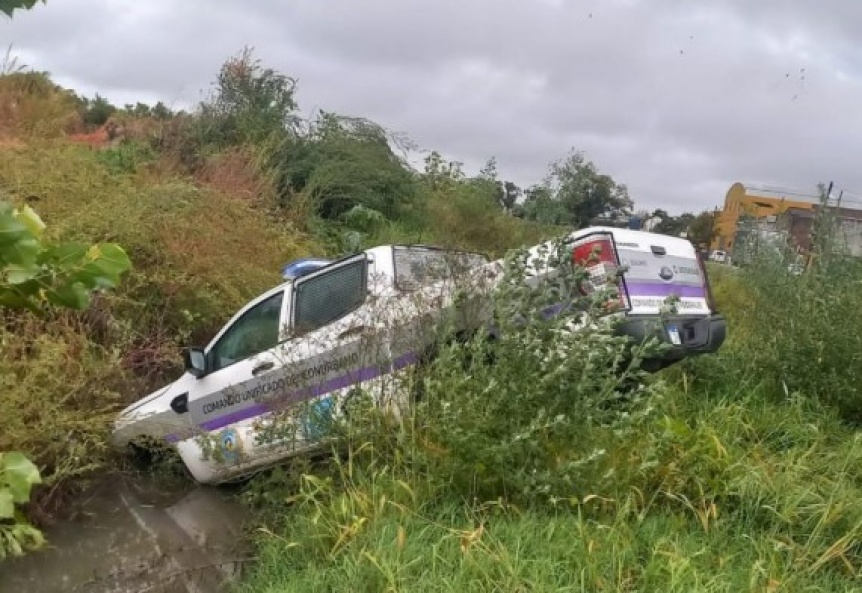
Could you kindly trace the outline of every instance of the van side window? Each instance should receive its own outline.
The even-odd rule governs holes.
[[[300,334],[312,331],[332,322],[355,310],[365,302],[367,291],[367,260],[361,259],[322,273],[318,276],[299,282],[296,287],[294,325],[295,331]]]
[[[284,292],[280,291],[247,311],[229,327],[210,351],[211,363],[214,370],[219,370],[239,361],[275,347],[279,341],[279,335],[281,311]]]

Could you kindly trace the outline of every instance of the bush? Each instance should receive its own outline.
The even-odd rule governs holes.
[[[220,71],[212,97],[200,104],[194,130],[202,148],[214,148],[218,149],[248,144],[259,144],[273,140],[279,142],[287,138],[297,124],[295,94],[295,81],[291,78],[261,66],[260,61],[253,58],[251,49],[245,48],[239,55],[225,62]]]
[[[836,408],[845,420],[854,424],[862,423],[862,396],[859,391],[862,380],[862,287],[858,263],[842,258],[828,258],[800,274],[791,273],[788,268],[793,260],[777,255],[754,257],[747,267],[726,269],[712,276],[714,292],[721,308],[728,316],[731,329],[728,341],[716,356],[686,363],[685,367],[705,382],[735,384],[742,394],[745,386],[763,385],[765,394],[782,401],[791,393],[814,398]]]
[[[310,127],[309,132],[274,152],[272,164],[279,178],[279,194],[283,206],[289,207],[296,193],[301,193],[313,202],[316,214],[328,221],[336,220],[356,205],[377,211],[390,220],[398,219],[416,198],[417,185],[415,177],[404,161],[393,152],[388,134],[383,128],[367,120],[343,117],[324,112]]]
[[[502,283],[494,293],[497,339],[488,341],[481,334],[468,342],[452,344],[429,368],[422,390],[429,395],[420,437],[445,453],[434,457],[434,471],[465,497],[486,500],[499,498],[535,504],[556,497],[581,497],[598,487],[605,454],[590,437],[594,431],[617,431],[622,438],[650,414],[651,405],[644,372],[638,366],[644,355],[658,351],[657,342],[633,345],[627,337],[613,335],[614,321],[605,316],[607,291],[583,298],[577,289],[586,272],[569,264],[568,249],[556,245],[537,257],[538,269],[558,270],[536,284],[523,282],[536,264],[526,249],[514,250],[507,256]],[[547,312],[562,304],[568,305],[563,314],[549,316]]]

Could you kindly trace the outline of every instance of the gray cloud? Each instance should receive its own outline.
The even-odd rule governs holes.
[[[32,67],[50,71],[63,83],[91,94],[97,91],[119,102],[162,99],[171,104],[191,105],[206,92],[224,60],[250,44],[265,64],[299,79],[299,101],[306,114],[317,108],[370,117],[394,131],[405,132],[424,149],[437,149],[475,172],[489,156],[496,156],[501,175],[524,185],[541,180],[549,162],[565,156],[571,147],[584,151],[601,169],[627,185],[639,206],[677,211],[718,206],[731,183],[738,180],[805,189],[832,178],[841,186],[862,188],[862,173],[854,163],[862,148],[862,52],[854,40],[862,20],[862,4],[854,0],[825,0],[816,4],[799,0],[710,0],[696,3],[679,0],[533,0],[490,0],[415,2],[375,0],[358,4],[349,0],[259,0],[241,5],[227,0],[132,3],[122,0],[49,0],[48,5],[0,23],[0,37]]]

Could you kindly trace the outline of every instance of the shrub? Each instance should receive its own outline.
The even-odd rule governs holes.
[[[125,174],[134,174],[141,166],[153,163],[156,157],[154,152],[148,145],[133,141],[125,141],[114,147],[102,150],[97,153],[99,160],[114,173]]]
[[[225,62],[219,73],[212,98],[200,104],[194,131],[202,147],[224,148],[246,144],[260,144],[274,139],[279,141],[287,137],[297,124],[294,80],[271,69],[263,68],[259,60],[253,59],[251,48],[245,48],[239,55]]]
[[[392,138],[383,128],[365,119],[343,117],[324,112],[310,127],[309,132],[274,152],[272,165],[278,175],[280,200],[284,206],[289,206],[295,193],[301,192],[312,200],[317,214],[325,220],[336,220],[356,205],[377,211],[390,220],[398,219],[415,199],[417,188],[415,177],[403,160],[396,155],[390,144]]]
[[[606,316],[607,290],[588,297],[581,296],[577,288],[585,276],[584,270],[570,265],[565,245],[556,244],[533,260],[525,249],[514,250],[506,257],[503,280],[494,294],[495,339],[488,341],[481,336],[446,348],[429,369],[422,386],[428,398],[420,436],[445,453],[434,457],[435,473],[441,475],[466,497],[485,500],[498,498],[536,502],[556,497],[585,496],[588,486],[595,489],[605,453],[588,438],[597,429],[618,431],[623,435],[650,414],[650,397],[639,364],[645,354],[657,352],[658,343],[632,344],[628,338],[612,333],[616,320]],[[540,279],[523,282],[538,270],[557,270]],[[547,314],[561,305],[566,305],[562,314]]]
[[[713,274],[714,292],[721,308],[728,316],[732,330],[727,343],[716,356],[688,362],[683,366],[705,382],[735,384],[740,393],[746,392],[744,386],[764,385],[766,394],[781,401],[794,392],[817,399],[836,408],[845,420],[854,424],[862,423],[862,399],[858,387],[862,382],[862,288],[859,263],[840,257],[827,257],[800,274],[792,273],[790,266],[794,259],[775,254],[763,254],[743,268],[723,270],[721,274]]]

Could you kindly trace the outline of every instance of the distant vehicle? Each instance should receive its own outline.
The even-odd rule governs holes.
[[[718,263],[727,263],[727,255],[725,251],[721,250],[716,250],[711,253],[710,259]]]
[[[321,414],[339,414],[358,386],[373,395],[377,405],[398,411],[411,400],[406,389],[390,389],[393,382],[420,359],[433,342],[434,321],[443,312],[454,313],[455,332],[493,331],[486,295],[502,277],[502,261],[489,262],[484,255],[412,245],[382,245],[336,261],[303,259],[284,268],[285,282],[261,294],[239,310],[205,348],[189,348],[185,355],[186,372],[175,381],[122,410],[114,426],[113,445],[124,449],[144,436],[172,445],[194,478],[203,484],[230,481],[295,455],[318,448],[325,440],[320,423],[305,418],[293,418],[294,435],[266,443],[259,438],[272,424],[277,411],[287,405],[308,401]],[[591,277],[581,288],[586,293],[605,287],[622,265],[624,272],[617,278],[618,295],[612,315],[623,316],[618,331],[639,341],[654,335],[670,347],[659,359],[644,361],[644,368],[653,372],[691,355],[715,352],[725,340],[725,318],[715,310],[703,261],[689,241],[660,234],[607,227],[593,227],[571,233],[564,241],[572,248],[572,261],[585,266]],[[452,279],[466,271],[468,299],[457,298]],[[212,437],[222,459],[215,459],[198,436]],[[668,297],[677,296],[676,313],[662,315]],[[529,250],[536,257],[542,244]]]

